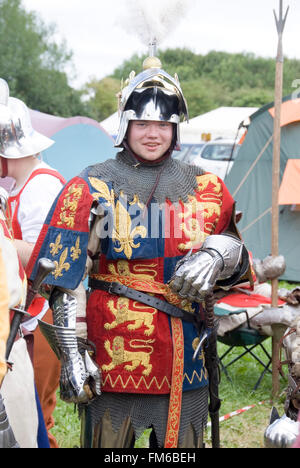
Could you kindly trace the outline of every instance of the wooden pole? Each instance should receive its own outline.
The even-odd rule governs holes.
[[[272,256],[278,256],[279,252],[279,218],[278,199],[280,175],[280,154],[281,132],[281,128],[280,124],[281,120],[282,91],[283,83],[283,51],[282,40],[283,32],[289,8],[289,6],[283,18],[283,11],[282,0],[279,0],[279,15],[278,19],[275,10],[274,13],[278,35],[278,44],[276,62],[275,91],[275,111],[273,137],[273,154],[272,177],[272,231],[271,248]],[[282,327],[278,327],[272,326],[273,331],[272,346],[272,395],[274,399],[278,395],[279,391],[279,343],[282,332]],[[278,307],[278,278],[271,281],[272,287],[272,296],[271,294],[272,307]]]

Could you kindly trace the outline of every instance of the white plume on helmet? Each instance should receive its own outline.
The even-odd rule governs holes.
[[[192,0],[153,0],[149,3],[142,0],[130,0],[124,2],[122,14],[118,25],[129,33],[137,36],[142,43],[149,46],[149,55],[143,63],[143,71],[137,75],[132,71],[119,95],[119,105],[120,123],[115,145],[117,147],[122,146],[130,121],[136,120],[164,121],[173,123],[176,130],[175,134],[174,149],[179,150],[180,146],[179,124],[182,118],[188,120],[188,111],[186,102],[180,86],[178,76],[173,77],[163,70],[160,60],[155,56],[157,43],[163,42],[171,31],[175,29],[191,8],[193,4]]]

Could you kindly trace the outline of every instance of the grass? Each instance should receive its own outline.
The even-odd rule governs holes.
[[[220,416],[224,415],[251,405],[256,405],[256,406],[241,414],[232,417],[226,421],[220,422],[220,428],[221,446],[224,448],[264,448],[264,432],[269,423],[269,419],[273,403],[282,416],[285,398],[285,389],[287,385],[286,379],[280,378],[280,393],[277,401],[271,402],[272,388],[272,375],[268,373],[264,377],[258,389],[253,392],[253,388],[263,368],[251,357],[245,356],[228,368],[228,372],[233,382],[228,381],[223,372],[219,391],[220,397],[222,401]],[[265,347],[271,355],[272,342],[270,338],[263,343]],[[244,349],[235,347],[230,356],[230,360]],[[227,349],[228,346],[218,343],[219,356]],[[266,358],[263,352],[257,348],[256,354],[265,362]],[[209,447],[210,444],[210,431],[208,429],[206,440]]]
[[[57,394],[57,404],[54,413],[55,426],[52,428],[51,432],[55,437],[57,441],[60,448],[74,448],[80,447],[80,424],[78,416],[76,409],[74,405],[63,402],[59,397],[59,391]]]

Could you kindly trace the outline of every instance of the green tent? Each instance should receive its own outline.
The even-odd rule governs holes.
[[[236,208],[244,214],[238,226],[248,249],[252,251],[254,258],[262,259],[271,252],[271,224],[273,137],[274,113],[274,102],[263,107],[250,116],[250,123],[241,148],[232,169],[226,178],[225,182],[236,202]],[[289,281],[300,282],[300,211],[296,210],[300,202],[295,199],[279,206],[279,253],[285,256],[287,267],[285,273],[281,278]],[[282,183],[288,160],[300,160],[300,99],[293,99],[291,95],[282,99],[281,116],[280,182]],[[298,183],[296,170],[292,175],[300,200],[300,177]]]

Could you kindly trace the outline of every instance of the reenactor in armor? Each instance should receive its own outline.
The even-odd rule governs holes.
[[[2,254],[2,248],[1,246],[0,255],[0,279],[1,283],[0,292],[0,386],[2,382],[7,370],[5,358],[6,341],[8,337],[9,331],[9,314],[8,303],[9,299],[8,294],[8,290],[6,272]]]
[[[54,141],[33,129],[28,108],[24,102],[9,95],[8,85],[4,80],[0,80],[0,175],[3,179],[7,176],[13,179],[14,183],[9,193],[7,213],[7,217],[10,221],[11,234],[21,262],[25,270],[32,251],[41,229],[45,218],[53,202],[65,183],[64,179],[59,173],[44,162],[40,156],[41,152],[53,145]],[[37,317],[47,321],[53,318],[47,302],[43,297],[36,295],[29,307],[28,312],[32,316],[22,323],[23,332],[33,336],[34,348],[32,355],[35,377],[35,382],[48,433],[50,446],[57,449],[58,445],[50,430],[54,424],[52,414],[56,404],[56,391],[59,385],[60,364],[38,327]]]
[[[0,251],[0,387],[7,371],[7,366],[5,357],[6,343],[9,333],[9,292],[7,282],[7,274],[2,253],[3,246],[1,242]],[[2,397],[0,392],[0,448],[9,447],[16,447],[17,445],[12,429],[10,427]]]
[[[38,413],[36,404],[33,369],[25,339],[18,335],[8,358],[11,369],[7,370],[6,361],[6,343],[4,343],[4,335],[1,345],[1,361],[0,416],[0,448],[37,448],[38,426]],[[1,336],[4,331],[8,339],[9,321],[9,310],[13,308],[24,308],[27,291],[27,284],[26,277],[18,256],[8,229],[8,225],[5,216],[5,211],[8,194],[1,186],[0,233],[0,247],[2,255],[1,281],[5,283],[7,288],[7,309],[1,311],[2,316],[1,325]],[[5,294],[5,284],[3,291],[1,287],[1,294]],[[2,327],[5,322],[5,328]]]
[[[144,429],[151,428],[150,447],[194,448],[203,446],[203,431],[207,423],[209,381],[204,356],[204,340],[209,335],[205,320],[204,298],[216,287],[228,287],[239,282],[249,271],[249,257],[235,227],[234,202],[222,180],[198,167],[186,165],[172,158],[172,153],[180,148],[179,124],[182,117],[188,118],[187,105],[177,77],[173,78],[163,70],[157,58],[152,57],[144,62],[144,70],[136,76],[132,73],[120,96],[120,125],[115,144],[120,150],[115,159],[89,167],[69,182],[54,204],[46,220],[36,248],[29,262],[30,280],[35,278],[38,258],[47,257],[55,263],[56,268],[46,279],[44,289],[53,312],[54,325],[39,324],[62,363],[60,391],[62,400],[78,403],[82,422],[82,447],[132,447]],[[82,282],[89,275],[88,299]]]

